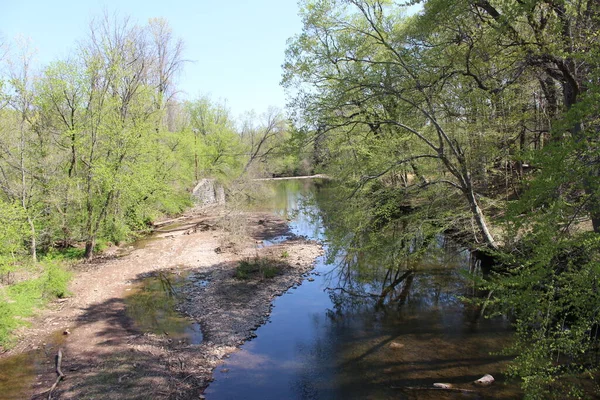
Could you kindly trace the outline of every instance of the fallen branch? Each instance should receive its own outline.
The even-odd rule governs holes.
[[[185,215],[184,217],[180,217],[173,219],[166,220],[157,222],[154,222],[153,225],[154,227],[158,227],[169,224],[175,222],[179,221],[186,218]]]
[[[56,380],[52,387],[50,388],[48,396],[48,400],[51,400],[53,391],[55,390],[61,380],[63,380],[65,377],[61,369],[62,359],[62,348],[59,348],[58,353],[56,357],[56,371],[57,375],[58,375]]]
[[[468,393],[472,393],[477,392],[474,390],[466,389],[450,387],[414,387],[404,386],[406,387],[391,386],[392,389],[409,390],[434,390],[434,391],[438,390],[455,392]]]

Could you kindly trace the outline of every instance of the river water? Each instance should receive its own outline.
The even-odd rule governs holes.
[[[521,397],[516,385],[507,381],[503,373],[506,367],[506,357],[494,355],[510,342],[511,332],[508,322],[502,318],[494,319],[479,318],[479,313],[461,299],[473,295],[472,282],[464,272],[470,269],[469,253],[438,236],[411,269],[415,271],[403,279],[386,301],[380,304],[369,296],[378,287],[356,263],[357,272],[344,261],[343,253],[318,259],[312,276],[276,300],[269,321],[256,331],[256,338],[246,343],[214,374],[215,380],[205,392],[207,400],[242,399],[427,399],[478,398],[509,399]],[[319,206],[319,199],[328,194],[322,185],[304,181],[276,182],[274,200],[265,207],[290,219],[291,230],[295,234],[322,241],[327,249],[332,241],[323,221],[330,219]],[[478,388],[469,383],[486,374],[492,374],[497,382],[489,388]],[[454,392],[429,389],[437,382],[450,383],[470,391]]]

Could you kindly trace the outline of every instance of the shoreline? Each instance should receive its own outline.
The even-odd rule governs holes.
[[[38,366],[33,373],[34,380],[27,392],[27,398],[47,397],[47,390],[56,378],[53,361],[59,346],[63,353],[62,369],[67,377],[52,395],[57,399],[95,398],[112,399],[135,399],[143,393],[145,398],[199,398],[212,379],[212,372],[226,357],[255,336],[254,331],[268,320],[274,299],[301,282],[314,267],[315,260],[323,251],[320,244],[297,237],[266,247],[261,246],[262,241],[290,233],[286,221],[272,214],[261,212],[243,212],[237,218],[243,218],[247,233],[240,243],[233,243],[231,233],[222,228],[223,209],[214,207],[190,212],[178,221],[177,228],[158,233],[141,248],[129,249],[126,255],[115,257],[117,249],[112,249],[105,259],[95,263],[78,265],[71,285],[72,297],[53,303],[36,317],[31,326],[21,330],[19,342],[14,348],[0,356],[0,363],[36,352]],[[144,279],[164,271],[199,274],[210,283],[200,288],[191,281],[182,287],[182,300],[176,308],[193,322],[200,323],[204,339],[199,345],[191,345],[173,340],[166,334],[154,334],[141,331],[127,314],[125,298]],[[234,277],[238,263],[255,257],[276,260],[280,265],[277,276],[269,279],[255,279],[241,280]]]
[[[261,178],[257,178],[251,180],[253,181],[267,181],[288,180],[293,180],[314,179],[321,179],[332,180],[333,178],[325,174],[318,174],[314,175],[297,176],[287,177],[281,177]]]

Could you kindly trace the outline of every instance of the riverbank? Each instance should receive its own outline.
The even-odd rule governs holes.
[[[268,319],[272,298],[285,292],[289,287],[299,284],[312,267],[315,259],[323,250],[316,242],[290,236],[286,220],[267,213],[257,212],[237,213],[233,217],[221,207],[191,211],[174,225],[164,226],[150,239],[140,242],[139,248],[111,249],[99,262],[78,265],[71,287],[72,296],[66,300],[54,303],[33,322],[32,326],[19,332],[20,340],[16,347],[1,357],[0,362],[12,366],[0,384],[9,398],[47,398],[49,389],[56,378],[53,360],[59,347],[63,349],[62,369],[67,377],[53,394],[53,398],[69,399],[92,398],[116,399],[155,398],[199,398],[211,379],[213,369],[242,343],[252,338],[254,330]],[[143,332],[127,312],[127,298],[145,278],[167,270],[172,273],[202,278],[202,285],[191,279],[181,286],[179,308],[192,320],[200,323],[204,339],[199,345],[171,338],[168,334]],[[235,275],[241,261],[269,260],[273,277],[251,276],[241,279]],[[11,376],[14,369],[31,371],[27,376]],[[33,366],[15,363],[16,358]]]

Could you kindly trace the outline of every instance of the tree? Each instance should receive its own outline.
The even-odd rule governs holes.
[[[256,121],[256,117],[253,113],[249,114],[243,124],[240,134],[243,140],[249,148],[249,156],[243,171],[245,174],[253,164],[257,162],[266,162],[271,153],[277,149],[281,150],[285,135],[288,129],[287,122],[284,118],[280,110],[270,107],[262,116],[262,120],[257,126]]]
[[[320,134],[341,129],[350,134],[357,132],[356,139],[361,136],[401,142],[387,165],[362,177],[362,181],[376,179],[405,165],[411,165],[415,175],[421,177],[419,187],[441,184],[459,191],[466,201],[484,243],[495,250],[498,246],[482,209],[473,176],[478,167],[473,146],[475,136],[481,136],[487,129],[480,124],[474,123],[485,111],[481,104],[493,104],[496,100],[494,93],[478,88],[478,81],[469,75],[470,61],[460,57],[465,50],[442,46],[449,38],[450,32],[431,28],[427,31],[421,26],[402,19],[400,10],[389,2],[377,1],[309,1],[304,3],[304,32],[291,43],[287,53],[285,84],[294,85],[300,90],[295,103],[304,115],[303,121],[320,121]],[[441,175],[430,179],[423,175],[422,168],[441,170]],[[489,61],[487,67],[502,67]],[[500,81],[507,79],[505,75],[493,79]]]
[[[148,23],[149,41],[150,52],[152,57],[148,76],[150,85],[154,87],[156,95],[155,103],[157,110],[161,110],[173,99],[176,92],[174,83],[184,64],[183,54],[184,46],[182,39],[174,39],[172,31],[167,21],[163,18],[151,18]]]
[[[245,157],[245,153],[235,128],[234,122],[225,105],[213,103],[208,97],[203,97],[187,103],[187,112],[189,116],[189,126],[193,135],[194,165],[196,181],[202,176],[235,176]]]
[[[43,154],[45,149],[37,147],[32,134],[32,127],[34,123],[34,115],[32,111],[34,95],[31,62],[33,55],[28,42],[22,42],[19,47],[19,51],[14,60],[10,61],[9,76],[9,86],[12,91],[6,98],[8,108],[4,115],[12,118],[12,123],[5,127],[7,131],[2,135],[4,140],[0,140],[1,158],[3,159],[5,167],[1,168],[2,172],[4,194],[9,202],[19,202],[24,212],[29,228],[29,233],[28,237],[30,252],[33,262],[37,261],[36,241],[37,237],[35,222],[37,211],[35,210],[38,199],[35,195],[42,181],[41,177],[36,174],[41,169],[37,167],[39,162],[37,151]]]

